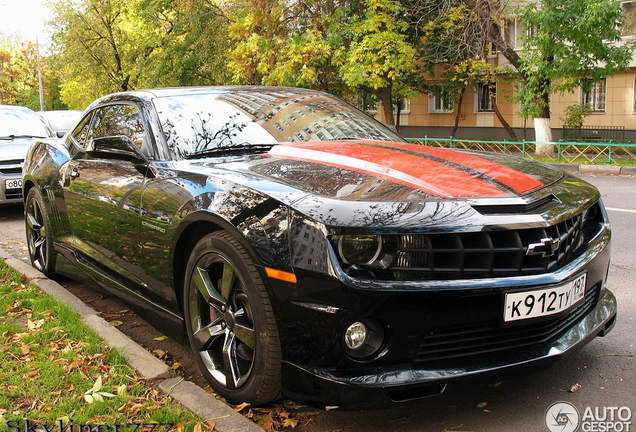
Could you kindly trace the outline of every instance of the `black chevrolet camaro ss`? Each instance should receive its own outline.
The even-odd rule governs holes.
[[[263,404],[284,397],[314,405],[373,408],[440,394],[447,386],[473,376],[485,380],[551,364],[612,328],[616,317],[616,299],[605,286],[610,256],[610,227],[598,191],[584,181],[548,166],[509,155],[432,148],[410,143],[350,105],[328,94],[302,89],[256,87],[151,89],[113,94],[95,101],[63,139],[35,142],[25,161],[23,182],[28,248],[33,265],[49,276],[66,275],[116,294],[166,335],[189,342],[204,376],[218,393],[232,403]]]

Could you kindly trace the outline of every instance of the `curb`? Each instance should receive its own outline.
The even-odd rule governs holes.
[[[157,358],[98,315],[96,311],[84,303],[60,285],[26,263],[12,256],[0,249],[0,258],[4,259],[7,266],[24,275],[28,282],[34,284],[43,291],[72,308],[81,318],[82,322],[94,331],[112,348],[120,351],[130,366],[136,370],[144,378],[198,416],[205,420],[214,420],[216,432],[265,432],[262,428],[217,399],[213,396],[193,383],[179,378],[171,378],[170,368],[163,362]]]
[[[592,174],[621,175],[636,176],[636,167],[605,165],[569,164],[557,163],[548,163],[547,165],[560,169],[569,173]]]

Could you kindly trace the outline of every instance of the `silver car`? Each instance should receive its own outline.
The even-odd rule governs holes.
[[[17,203],[22,202],[22,168],[25,156],[31,143],[34,139],[51,137],[52,133],[35,112],[29,108],[9,105],[0,105],[0,204]]]

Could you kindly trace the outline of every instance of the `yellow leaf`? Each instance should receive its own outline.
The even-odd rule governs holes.
[[[286,418],[283,423],[283,427],[289,427],[294,428],[297,426],[298,422],[298,420],[290,418]]]
[[[158,341],[161,341],[169,339],[167,336],[159,336],[161,337],[157,337],[152,340]]]
[[[99,375],[92,388],[92,392],[97,392],[101,389],[102,385],[102,379],[101,375]]]
[[[91,404],[95,401],[94,400],[93,396],[89,394],[85,394],[84,397],[85,401]]]
[[[482,402],[478,404],[475,406],[478,408],[485,408],[483,407],[487,406],[487,402]]]

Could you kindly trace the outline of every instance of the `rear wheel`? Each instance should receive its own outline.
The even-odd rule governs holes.
[[[235,404],[246,402],[256,405],[268,403],[279,397],[281,359],[279,338],[274,316],[268,296],[258,272],[245,250],[238,241],[225,231],[219,231],[208,235],[199,241],[192,252],[188,262],[184,293],[184,303],[186,324],[189,341],[203,374],[218,394]]]
[[[29,255],[30,260],[34,268],[42,272],[49,277],[55,276],[56,253],[53,248],[52,236],[47,213],[43,200],[39,191],[35,187],[30,189],[27,195],[25,206],[25,211],[26,237]]]

